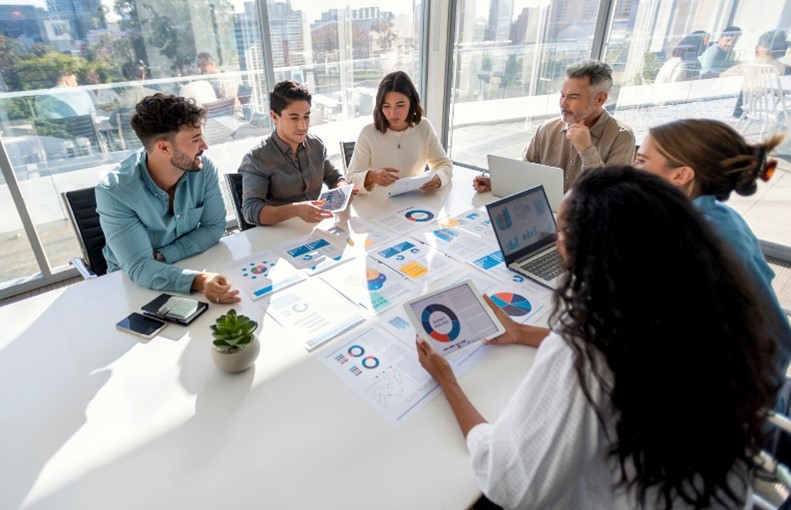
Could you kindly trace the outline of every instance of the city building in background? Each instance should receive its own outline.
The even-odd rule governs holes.
[[[63,191],[91,186],[139,145],[128,125],[131,114],[125,99],[145,91],[190,94],[210,111],[205,131],[211,154],[222,173],[235,172],[241,155],[271,131],[267,94],[275,82],[289,78],[305,83],[313,93],[312,128],[336,152],[340,141],[355,140],[360,128],[371,121],[378,81],[390,71],[405,70],[420,87],[441,86],[448,103],[425,101],[435,125],[455,161],[484,167],[488,152],[519,158],[536,125],[558,114],[558,93],[567,65],[585,58],[601,58],[614,68],[615,85],[606,108],[631,124],[639,138],[653,125],[688,111],[740,123],[733,111],[742,92],[742,68],[703,80],[700,76],[671,83],[654,83],[659,71],[686,35],[699,31],[709,35],[712,44],[725,26],[738,25],[743,33],[733,50],[739,63],[752,62],[761,33],[775,29],[789,30],[791,11],[788,0],[656,0],[439,0],[428,5],[419,0],[352,0],[340,3],[305,0],[228,1],[204,0],[51,0],[37,4],[0,4],[0,194],[0,298],[74,275],[68,261],[80,251],[59,196]],[[94,98],[95,112],[45,118],[35,106],[46,98],[78,97],[84,91]],[[214,65],[208,74],[198,55],[208,55]],[[74,77],[71,91],[62,79],[63,73]],[[429,65],[441,54],[442,65]],[[778,125],[764,128],[786,130],[788,126]],[[129,75],[130,68],[143,74]]]

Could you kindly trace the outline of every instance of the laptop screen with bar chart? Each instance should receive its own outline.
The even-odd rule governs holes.
[[[556,248],[557,226],[543,186],[539,186],[520,192],[490,203],[486,205],[496,237],[506,265],[511,269],[525,275],[543,285],[554,288],[562,271],[562,263]]]

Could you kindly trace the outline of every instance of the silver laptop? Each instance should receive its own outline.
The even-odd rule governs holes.
[[[486,205],[487,211],[502,254],[507,267],[547,287],[555,288],[559,278],[563,271],[563,265],[556,247],[557,233],[557,226],[543,186],[539,185],[497,200]]]
[[[491,154],[487,156],[492,191],[495,196],[502,197],[540,185],[544,186],[552,211],[556,213],[564,193],[564,172],[561,168],[507,158]]]

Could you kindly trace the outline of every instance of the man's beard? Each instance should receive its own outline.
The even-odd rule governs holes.
[[[204,151],[199,152],[196,156],[191,158],[187,154],[177,151],[170,160],[171,165],[185,172],[198,172],[202,170],[202,160],[201,162],[200,157]]]

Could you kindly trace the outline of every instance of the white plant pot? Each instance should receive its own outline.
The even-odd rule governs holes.
[[[214,363],[220,370],[231,373],[236,373],[244,371],[254,364],[260,352],[260,342],[258,336],[255,334],[253,340],[245,348],[234,351],[220,351],[212,346],[211,356]]]

